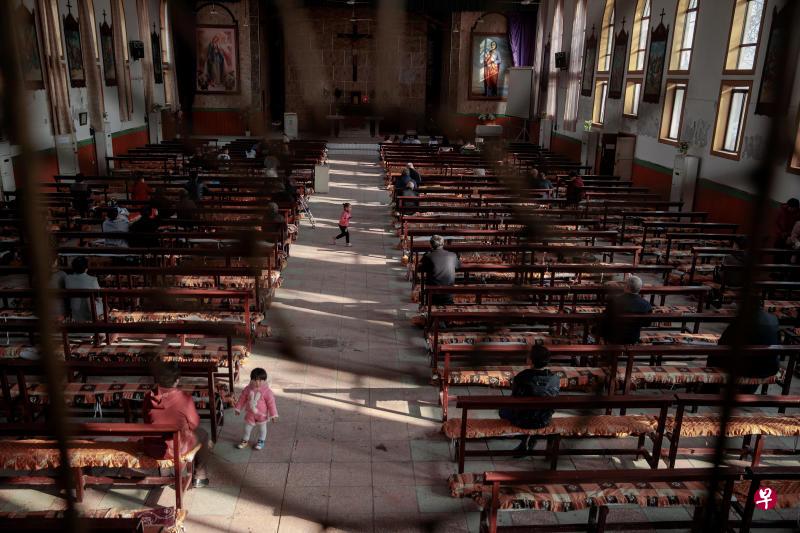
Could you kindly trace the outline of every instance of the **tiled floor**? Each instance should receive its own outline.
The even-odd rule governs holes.
[[[187,532],[292,532],[342,531],[357,532],[478,531],[478,513],[471,501],[450,498],[445,478],[455,469],[448,443],[440,434],[436,390],[432,387],[420,331],[409,326],[409,286],[398,262],[397,239],[390,226],[387,203],[376,156],[331,155],[331,193],[315,195],[311,203],[318,229],[302,224],[299,242],[294,244],[283,284],[267,316],[277,335],[256,345],[244,373],[258,365],[268,370],[278,401],[280,420],[270,426],[265,450],[235,449],[244,422],[229,411],[210,465],[211,487],[187,493]],[[87,507],[140,507],[144,503],[174,503],[172,491],[166,491],[158,498],[139,490],[88,491]],[[0,491],[0,510],[59,508],[64,501],[42,491]],[[560,469],[591,469],[635,466],[630,459],[584,457],[559,461]],[[333,244],[341,202],[353,203],[352,248]],[[541,461],[484,461],[470,461],[470,471],[531,469]],[[614,511],[633,520],[653,515],[688,518],[686,510],[625,509]],[[585,522],[585,513],[535,514],[539,523]],[[505,523],[531,519],[530,513],[522,512],[503,518]]]

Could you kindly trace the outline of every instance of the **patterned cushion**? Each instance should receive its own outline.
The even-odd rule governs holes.
[[[171,459],[154,459],[142,451],[137,440],[118,442],[83,440],[75,440],[70,442],[69,454],[71,467],[93,467],[142,469],[171,468],[174,464]],[[54,441],[35,439],[27,440],[0,440],[0,468],[18,471],[52,469],[58,468],[60,464],[59,451]],[[200,448],[200,444],[182,456],[181,461],[192,461]]]
[[[499,508],[505,510],[539,510],[555,512],[566,512],[600,506],[618,504],[637,505],[643,507],[701,506],[708,494],[708,487],[702,482],[665,482],[607,483],[527,485],[500,487]],[[489,494],[482,494],[475,499],[481,507],[487,507],[492,499]]]
[[[181,530],[187,514],[185,510],[176,511],[175,507],[158,507],[160,508],[131,510],[123,509],[82,509],[78,512],[82,518],[93,519],[140,519],[145,527],[159,527],[161,533],[176,533]],[[29,518],[61,520],[65,518],[65,511],[51,511],[24,511],[0,512],[0,518],[7,519],[24,520]]]
[[[183,346],[168,346],[126,345],[116,344],[95,346],[91,344],[79,344],[70,348],[71,357],[77,359],[84,359],[101,362],[113,362],[117,361],[136,362],[145,362],[157,357],[166,361],[177,362],[213,362],[222,367],[228,366],[226,345],[210,343],[205,345]],[[241,345],[232,345],[232,353],[235,365],[246,359],[249,355],[247,348]]]
[[[480,494],[486,490],[485,481],[485,475],[482,473],[463,473],[459,474],[453,474],[448,477],[448,485],[450,489],[451,496],[456,498],[473,497]]]
[[[634,386],[648,384],[678,385],[700,383],[721,384],[727,382],[728,373],[723,370],[716,368],[669,365],[657,366],[638,365],[632,367],[631,382]],[[785,371],[781,369],[776,375],[765,378],[741,377],[736,381],[741,384],[771,384],[782,381]],[[617,380],[624,381],[625,376],[625,367],[617,369]]]
[[[763,303],[764,310],[776,316],[780,319],[794,319],[798,318],[798,303],[791,301],[778,301],[768,300]]]
[[[514,376],[528,367],[521,366],[474,369],[462,369],[450,370],[448,377],[448,383],[454,385],[483,385],[498,388],[510,388]],[[606,381],[606,369],[594,367],[548,366],[548,370],[559,376],[561,390],[576,389],[583,389]],[[441,379],[441,374],[444,370],[438,369],[434,376],[435,381]]]
[[[578,416],[554,417],[548,427],[537,429],[525,429],[519,428],[507,421],[500,419],[468,419],[466,435],[468,439],[488,438],[521,435],[558,435],[575,437],[579,436],[592,437],[623,437],[647,434],[655,430],[658,422],[653,416],[639,415],[616,416],[612,415],[589,415]],[[451,419],[443,423],[442,428],[443,433],[450,439],[460,438],[461,430],[461,419]]]
[[[689,344],[712,345],[717,345],[721,334],[707,333],[686,333],[651,331],[642,331],[640,337],[641,344]]]
[[[571,344],[580,343],[580,336],[558,336],[552,335],[546,332],[533,332],[502,330],[498,330],[491,333],[481,332],[448,332],[440,333],[438,339],[440,344],[444,345],[457,344],[480,345],[480,344],[503,343],[533,344],[537,341],[547,344]],[[429,334],[428,339],[429,345],[433,340],[433,336]]]
[[[775,508],[780,509],[790,509],[800,506],[800,481],[782,480],[767,480],[762,483],[761,487],[769,487],[773,489],[773,497],[777,499]],[[749,492],[751,481],[739,481],[734,483],[734,496],[738,501],[743,503],[748,501]]]
[[[726,437],[738,437],[750,435],[789,436],[800,436],[800,416],[778,415],[755,415],[751,416],[732,416],[726,428]],[[685,415],[681,427],[681,437],[705,437],[718,436],[720,432],[720,417],[711,415]],[[666,430],[670,433],[674,432],[675,417],[667,417]]]
[[[152,322],[170,323],[175,322],[213,322],[232,323],[237,325],[238,334],[245,336],[253,332],[259,337],[267,337],[271,335],[270,327],[260,323],[265,319],[264,313],[250,312],[250,325],[245,324],[245,312],[239,312],[224,311],[196,312],[154,311],[129,311],[111,310],[108,317],[112,322],[123,323]]]

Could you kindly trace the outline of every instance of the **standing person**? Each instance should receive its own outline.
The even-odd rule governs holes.
[[[267,433],[267,422],[271,421],[275,423],[279,415],[277,411],[275,397],[267,383],[268,373],[262,368],[256,368],[251,371],[251,379],[249,384],[242,392],[235,407],[237,417],[243,409],[245,413],[245,425],[242,439],[236,446],[239,450],[248,446],[253,428],[258,426],[259,434],[254,450],[263,450]]]
[[[427,286],[451,286],[455,284],[456,269],[460,267],[460,261],[457,255],[451,251],[444,250],[444,238],[438,235],[433,235],[430,240],[431,251],[423,255],[420,264],[420,269],[425,277]],[[436,305],[449,305],[453,303],[452,295],[448,294],[436,294],[433,298],[432,303]]]
[[[209,454],[209,434],[200,426],[200,420],[192,396],[179,388],[180,378],[180,370],[177,363],[158,364],[155,370],[156,388],[148,392],[143,403],[143,421],[148,424],[165,424],[178,427],[180,435],[181,455],[185,454],[194,448],[198,443],[202,446],[194,458],[194,472],[193,487],[200,488],[208,486],[209,482],[206,470]],[[142,441],[143,451],[149,456],[160,459],[172,459],[174,455],[172,439],[149,438]]]
[[[72,199],[72,207],[78,212],[80,216],[84,218],[88,217],[89,211],[89,207],[91,196],[91,191],[85,181],[84,174],[80,173],[75,176],[74,181],[69,188]]]
[[[796,198],[790,198],[785,204],[780,206],[775,223],[774,234],[774,246],[777,248],[785,248],[787,245],[787,240],[791,234],[795,224],[800,220],[800,201]]]
[[[71,264],[72,270],[72,274],[68,275],[64,278],[64,288],[69,289],[100,289],[99,283],[97,278],[88,274],[88,261],[86,257],[80,256],[74,259]],[[80,322],[91,322],[93,317],[91,306],[91,300],[94,300],[95,312],[95,316],[101,316],[103,312],[103,305],[100,298],[74,297],[70,299],[71,317],[73,321]]]
[[[343,210],[338,223],[340,232],[333,240],[334,246],[339,238],[345,237],[347,247],[353,246],[350,242],[349,226],[351,218],[351,203],[343,203]]]
[[[512,397],[538,398],[555,397],[560,394],[560,380],[558,375],[552,373],[546,368],[550,360],[550,352],[545,346],[537,344],[532,347],[532,358],[533,368],[526,369],[520,372],[512,379]],[[528,429],[537,429],[546,427],[550,424],[554,411],[550,409],[522,409],[504,408],[499,411],[500,418],[506,420],[519,428]],[[536,438],[528,435],[521,437],[521,441],[515,450],[521,452],[533,450]]]
[[[641,278],[631,275],[626,281],[623,294],[610,299],[600,319],[600,335],[609,344],[616,344],[623,345],[639,343],[641,328],[650,325],[650,320],[630,320],[620,319],[621,316],[631,314],[652,314],[652,307],[650,303],[639,295],[643,285]]]

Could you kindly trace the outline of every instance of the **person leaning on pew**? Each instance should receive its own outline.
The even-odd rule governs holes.
[[[540,344],[535,344],[532,349],[532,358],[533,368],[523,370],[514,377],[512,383],[512,397],[534,398],[539,397],[557,397],[560,392],[560,378],[546,369],[550,359],[550,352],[546,347]],[[520,428],[527,429],[537,429],[545,427],[550,424],[554,411],[550,409],[522,409],[504,408],[499,411],[500,418],[507,421]],[[522,452],[533,450],[535,446],[535,436],[526,435],[521,437],[521,442],[514,450]]]
[[[80,256],[73,259],[71,264],[72,272],[64,278],[64,288],[69,289],[100,289],[97,277],[87,274],[89,262],[86,257]],[[82,322],[89,322],[93,320],[93,317],[90,305],[90,298],[84,297],[72,297],[70,301],[71,317],[73,321]],[[94,302],[95,308],[95,316],[100,316],[103,312],[103,304],[100,298],[96,298]]]
[[[649,326],[651,322],[647,320],[629,320],[621,319],[620,316],[628,314],[647,314],[652,313],[652,305],[639,294],[643,285],[641,278],[634,276],[629,276],[626,281],[623,294],[610,299],[600,319],[599,328],[599,335],[609,344],[637,344],[640,340],[640,331],[642,327]]]
[[[201,446],[194,460],[194,472],[193,487],[198,488],[209,486],[209,481],[206,469],[210,452],[209,447],[209,435],[203,428],[199,427],[200,421],[192,396],[179,388],[180,374],[179,364],[158,362],[152,366],[157,387],[146,394],[143,405],[143,421],[149,424],[164,424],[178,427],[180,432],[181,454],[189,453],[199,442]],[[153,438],[142,442],[142,451],[157,459],[170,459],[174,457],[173,443],[172,438],[168,440]]]

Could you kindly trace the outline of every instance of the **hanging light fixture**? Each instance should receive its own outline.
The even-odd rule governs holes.
[[[211,4],[211,10],[210,14],[214,17],[217,13],[216,8],[216,4],[217,3],[213,2]]]

